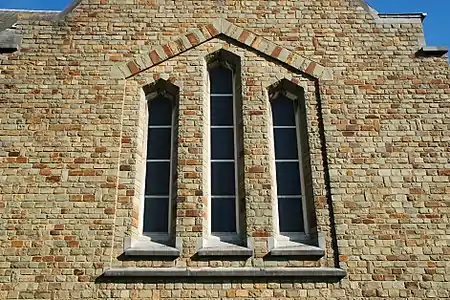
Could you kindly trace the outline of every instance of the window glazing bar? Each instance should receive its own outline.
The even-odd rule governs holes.
[[[299,160],[297,159],[275,159],[275,162],[285,163],[284,162],[288,163],[292,163],[299,162]]]
[[[234,129],[234,126],[226,125],[212,125],[211,127],[210,125],[211,129],[219,128],[220,129]]]
[[[168,159],[148,159],[145,161],[150,162],[156,162],[154,163],[163,162],[169,162],[172,160]]]
[[[274,129],[296,129],[296,126],[284,125],[280,125],[276,126],[273,126]]]
[[[211,162],[219,162],[217,163],[226,162],[235,162],[235,159],[212,159]]]

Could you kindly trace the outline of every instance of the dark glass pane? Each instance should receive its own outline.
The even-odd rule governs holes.
[[[303,216],[302,209],[302,202],[301,198],[278,198],[279,221],[280,227],[280,232],[304,232]]]
[[[169,198],[146,198],[144,208],[144,225],[143,232],[168,232],[168,222],[169,202]]]
[[[169,195],[169,189],[170,167],[170,162],[147,162],[146,178],[145,195]]]
[[[211,230],[213,232],[236,232],[236,211],[235,207],[236,203],[234,198],[212,198],[211,205],[211,213],[212,211],[211,222],[212,227]]]
[[[296,128],[280,128],[278,129],[274,129],[275,149],[275,159],[298,159],[297,140]]]
[[[161,96],[159,96],[149,101],[148,105],[149,109],[149,125],[171,125],[172,121],[172,104],[170,100]]]
[[[221,66],[218,66],[213,68],[209,70],[210,76],[210,93],[213,94],[232,94],[233,90],[232,83],[232,71],[229,69],[225,68]]]
[[[235,195],[235,177],[234,162],[211,162],[211,175],[212,187],[211,191],[213,196],[220,195]]]
[[[170,159],[171,149],[171,128],[149,128],[148,132],[147,147],[147,159]]]
[[[272,106],[273,126],[295,126],[295,118],[294,114],[293,101],[288,99],[283,96],[281,96],[276,99],[272,101]]]
[[[234,159],[234,132],[233,128],[211,128],[211,159]]]
[[[301,195],[301,186],[299,168],[299,162],[276,162],[276,171],[277,187],[277,191],[278,195]]]
[[[211,96],[211,125],[228,125],[230,126],[234,124],[233,119],[233,96],[227,97],[217,97]]]

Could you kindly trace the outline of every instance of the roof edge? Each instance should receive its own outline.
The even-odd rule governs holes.
[[[359,0],[360,4],[366,12],[367,12],[372,16],[376,23],[399,23],[418,22],[415,20],[420,19],[422,22],[426,17],[428,13],[422,12],[396,13],[380,13],[374,8],[365,1],[367,0]]]
[[[424,46],[418,50],[416,54],[417,56],[422,57],[443,57],[447,56],[449,50],[447,46]]]
[[[423,20],[427,17],[427,13],[421,12],[415,12],[411,13],[378,13],[378,16],[381,18],[389,18],[412,19],[419,18],[422,20]]]
[[[58,10],[41,10],[23,9],[0,9],[0,13],[1,11],[12,12],[16,12],[33,13],[58,13],[62,11]]]
[[[56,18],[56,20],[60,20],[67,16],[70,13],[81,3],[81,0],[73,0],[65,9],[60,12]]]

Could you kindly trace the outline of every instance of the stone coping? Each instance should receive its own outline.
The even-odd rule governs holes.
[[[412,19],[419,18],[422,20],[423,20],[427,17],[427,13],[419,12],[415,13],[378,13],[378,16],[381,18],[393,18],[408,19]]]
[[[443,56],[448,53],[448,47],[444,46],[425,46],[420,49],[419,50],[417,53],[418,56],[439,56],[437,57]]]
[[[20,38],[19,36],[15,34],[14,30],[10,30],[8,29],[0,32],[0,53],[9,52],[13,52],[18,50],[20,46]]]
[[[108,277],[286,277],[309,278],[329,278],[340,279],[346,276],[346,271],[340,268],[326,267],[273,267],[261,268],[253,267],[231,268],[159,268],[116,267],[112,268],[108,268],[104,270],[103,276]]]

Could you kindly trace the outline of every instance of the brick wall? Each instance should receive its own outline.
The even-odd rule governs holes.
[[[415,19],[404,22],[376,22],[357,0],[315,1],[174,1],[162,0],[107,1],[85,0],[60,22],[22,20],[18,25],[23,38],[21,51],[0,56],[0,299],[122,298],[127,299],[193,298],[260,299],[405,299],[449,298],[450,264],[449,236],[450,172],[450,75],[447,58],[415,57],[423,39],[421,22]],[[206,233],[207,215],[204,138],[208,93],[204,88],[207,74],[205,56],[220,49],[229,51],[241,57],[244,142],[246,234],[253,240],[254,254],[251,258],[225,258],[195,259],[197,240]],[[326,255],[318,261],[291,258],[271,259],[266,256],[273,225],[268,102],[267,88],[285,77],[305,89],[317,229],[324,235]],[[160,79],[166,80],[179,87],[178,174],[176,233],[183,246],[179,259],[122,259],[124,238],[139,234],[139,209],[142,190],[142,166],[145,129],[145,105],[142,88]],[[233,38],[217,36],[126,78],[115,70],[182,36],[213,23],[218,19],[225,19],[233,24],[331,71],[332,78],[321,78],[307,65],[297,68],[274,57]],[[103,269],[110,267],[337,267],[346,270],[347,276],[338,282],[313,278],[306,280],[295,278],[102,278]]]

